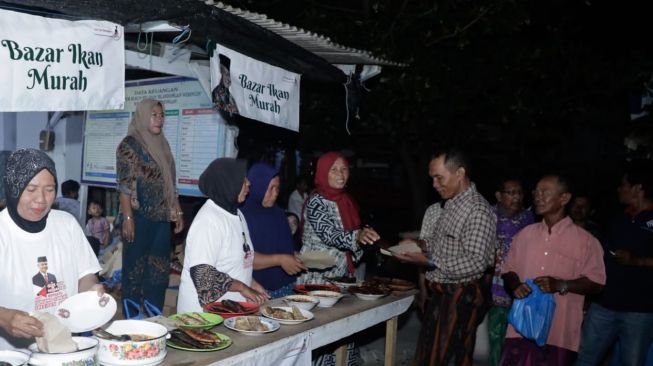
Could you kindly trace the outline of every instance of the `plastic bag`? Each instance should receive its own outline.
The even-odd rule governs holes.
[[[552,293],[543,293],[539,287],[534,283],[532,279],[528,279],[526,283],[533,290],[527,297],[520,299],[514,299],[508,316],[508,320],[515,330],[523,336],[528,339],[534,340],[539,347],[545,345],[552,322],[556,306],[554,297]]]

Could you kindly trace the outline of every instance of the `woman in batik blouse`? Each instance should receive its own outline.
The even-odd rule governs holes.
[[[335,152],[329,152],[320,157],[317,164],[315,179],[315,189],[310,195],[303,211],[303,244],[301,252],[316,251],[324,251],[336,259],[336,265],[327,271],[310,271],[300,276],[299,283],[324,283],[324,277],[339,277],[354,274],[355,264],[361,257],[363,253],[361,245],[373,243],[380,238],[376,231],[371,228],[362,228],[357,204],[345,189],[349,176],[349,165],[345,157]]]
[[[174,233],[180,233],[184,226],[183,215],[177,196],[174,159],[168,142],[163,132],[164,118],[164,108],[160,101],[145,99],[139,103],[128,129],[128,133],[116,150],[117,174],[120,208],[123,217],[122,234],[124,240],[122,276],[122,298],[131,300],[139,304],[147,300],[159,309],[163,308],[165,293],[169,281],[171,236],[171,222],[175,222]]]

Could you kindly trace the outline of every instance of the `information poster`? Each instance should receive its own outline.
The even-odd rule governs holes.
[[[176,165],[178,190],[180,195],[202,196],[197,186],[200,175],[212,160],[221,157],[235,157],[236,152],[234,142],[236,136],[235,127],[228,126],[218,113],[212,109],[212,103],[203,91],[198,80],[181,77],[169,77],[128,82],[125,89],[126,99],[126,109],[118,111],[88,111],[85,122],[82,179],[83,183],[107,186],[116,186],[116,163],[115,152],[118,145],[126,135],[128,127],[138,102],[146,98],[160,100],[164,103],[165,111],[164,133],[169,142]]]

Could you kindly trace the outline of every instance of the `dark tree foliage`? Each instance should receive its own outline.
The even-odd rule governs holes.
[[[477,159],[476,179],[484,183],[480,190],[489,193],[491,179],[504,171],[521,174],[532,181],[546,166],[562,166],[581,178],[595,190],[612,192],[615,177],[605,178],[624,156],[623,138],[631,128],[628,111],[628,94],[641,92],[642,84],[651,78],[653,51],[647,38],[648,14],[632,5],[583,1],[537,1],[495,0],[483,2],[456,0],[429,1],[388,0],[274,1],[262,2],[231,0],[232,5],[267,14],[273,18],[331,37],[335,42],[366,50],[411,65],[405,68],[386,67],[380,76],[368,81],[360,101],[359,118],[349,120],[351,136],[345,132],[344,90],[342,86],[303,85],[300,147],[309,150],[350,147],[360,154],[403,163],[406,176],[412,184],[414,207],[425,198],[423,180],[428,152],[434,144],[449,143],[464,145]]]

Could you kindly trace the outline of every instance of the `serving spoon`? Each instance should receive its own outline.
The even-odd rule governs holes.
[[[113,334],[101,328],[96,328],[98,329],[93,330],[93,334],[101,338],[112,340],[123,341],[130,341],[133,339],[128,334],[116,335]]]

